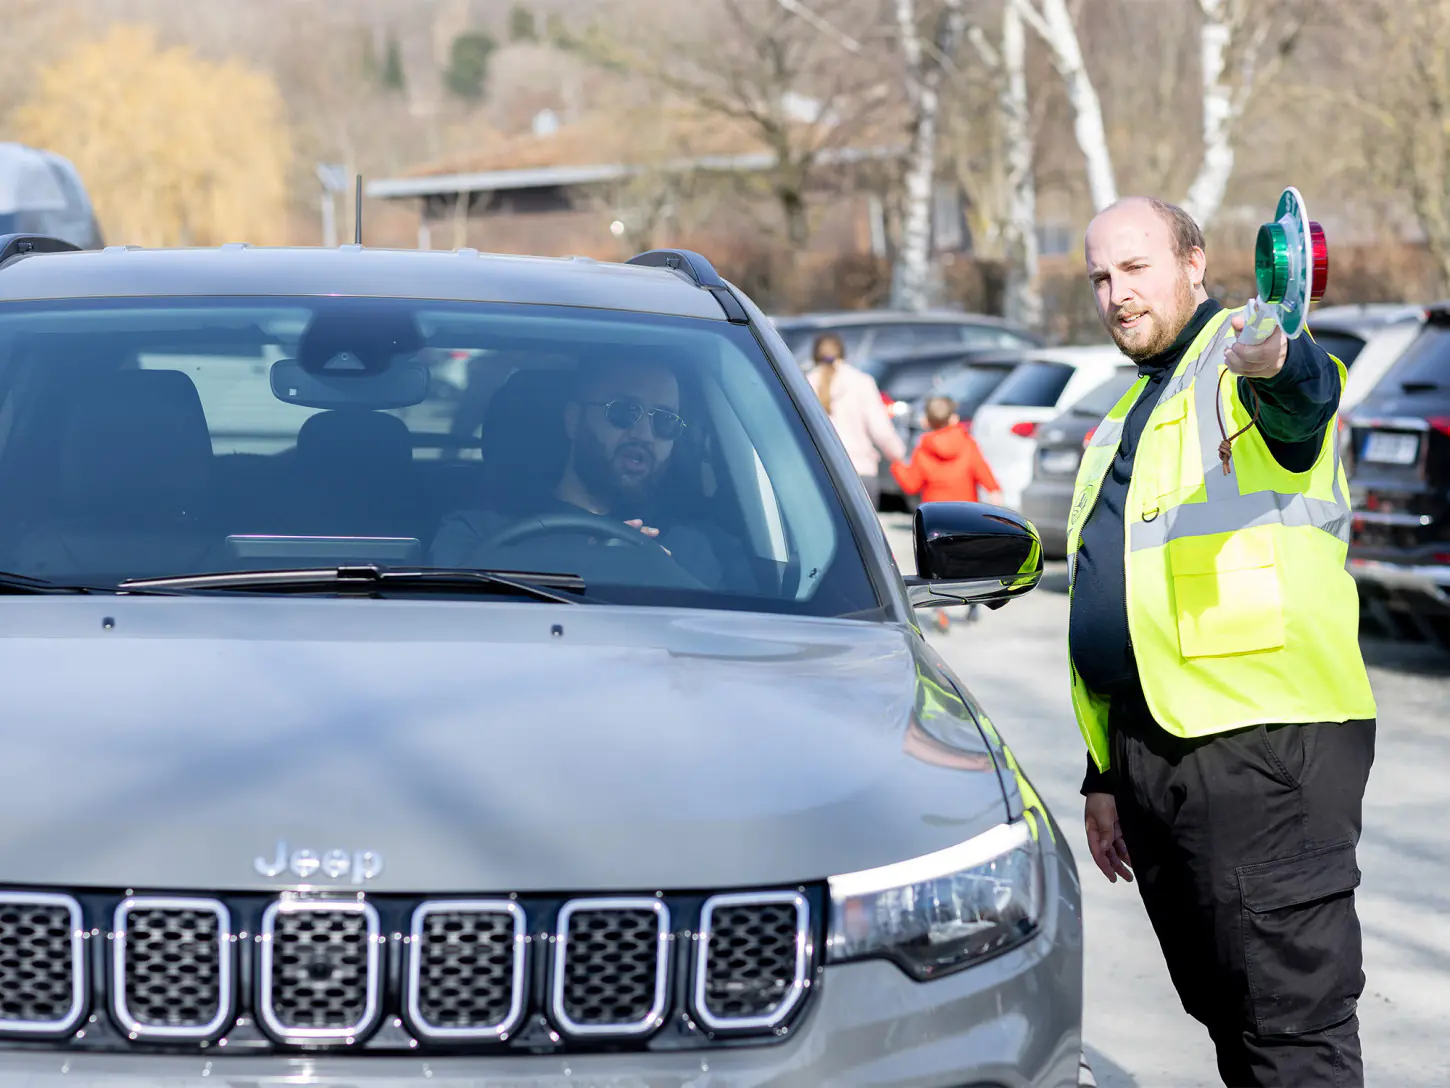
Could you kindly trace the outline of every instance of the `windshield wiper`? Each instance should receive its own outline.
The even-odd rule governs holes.
[[[86,594],[105,591],[84,586],[59,584],[45,579],[17,573],[0,571],[0,594]]]
[[[402,568],[365,565],[306,569],[286,569],[173,576],[122,581],[117,587],[118,592],[157,590],[255,590],[306,593],[333,590],[371,595],[387,591],[509,594],[547,602],[571,604],[585,603],[585,584],[577,575],[545,572],[499,572],[468,568]]]

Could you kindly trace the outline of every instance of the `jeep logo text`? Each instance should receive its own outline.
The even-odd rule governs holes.
[[[380,875],[383,870],[383,857],[374,850],[360,850],[349,853],[340,849],[333,849],[321,854],[305,848],[290,851],[285,840],[278,840],[274,857],[259,856],[254,859],[254,869],[261,877],[274,878],[288,872],[303,880],[309,880],[319,874],[331,880],[350,879],[351,884],[360,885]]]

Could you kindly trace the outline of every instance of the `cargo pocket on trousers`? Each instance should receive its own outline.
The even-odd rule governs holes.
[[[1229,535],[1186,537],[1168,541],[1168,559],[1171,572],[1181,656],[1185,659],[1242,654],[1278,649],[1284,646],[1284,616],[1274,537],[1262,529],[1248,529]]]
[[[1361,935],[1352,895],[1360,880],[1353,842],[1344,842],[1283,859],[1237,868],[1241,899],[1245,963],[1256,1033],[1263,1035],[1302,1034],[1334,1025],[1352,1015],[1363,986]]]

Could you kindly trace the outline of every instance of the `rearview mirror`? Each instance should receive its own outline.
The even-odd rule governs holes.
[[[1036,587],[1043,570],[1042,547],[1035,527],[1019,514],[1007,508],[978,503],[936,502],[919,505],[914,516],[914,542],[917,576],[905,578],[912,606],[923,607],[979,603],[996,608]]]
[[[419,404],[428,397],[432,380],[427,368],[412,362],[399,362],[387,370],[369,373],[360,368],[343,365],[318,371],[306,369],[295,360],[283,359],[274,363],[270,371],[271,388],[274,396],[287,403],[327,410],[354,408],[380,410],[405,408]],[[338,357],[344,364],[350,361],[344,354]]]

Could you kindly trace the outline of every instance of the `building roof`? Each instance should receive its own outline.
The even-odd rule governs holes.
[[[377,180],[365,185],[366,196],[391,199],[475,192],[601,184],[657,170],[673,172],[750,172],[772,169],[777,157],[750,126],[731,119],[678,110],[657,110],[646,113],[600,115],[563,126],[549,135],[492,135],[483,150],[418,166],[397,177]],[[852,147],[835,142],[836,132],[800,124],[801,136],[817,139],[821,162],[843,164],[899,154],[893,140],[869,139],[864,132]]]
[[[598,261],[580,257],[553,258],[487,254],[470,249],[451,251],[390,250],[347,245],[332,249],[246,246],[235,244],[213,248],[149,249],[116,246],[97,251],[27,254],[0,264],[0,301],[163,296],[273,296],[340,295],[573,306],[723,320],[725,315],[714,297],[679,273],[661,268]]]

